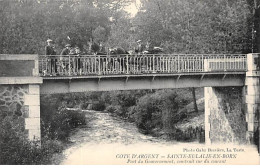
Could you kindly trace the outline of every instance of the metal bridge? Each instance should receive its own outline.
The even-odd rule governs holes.
[[[203,73],[214,72],[245,72],[247,68],[246,65],[246,55],[239,54],[235,55],[215,54],[201,55],[203,54],[179,54],[181,55],[173,54],[160,54],[158,55],[88,55],[76,56],[72,55],[64,56],[49,56],[39,55],[39,67],[41,76],[56,76],[57,73],[59,77],[60,76],[70,76],[74,77],[88,75],[99,75],[103,76],[108,75],[114,75],[123,74],[127,75],[132,74],[132,75],[157,74],[167,74],[190,73],[198,73],[205,72]],[[57,67],[57,72],[55,73],[54,67],[51,67],[51,61],[56,61]]]
[[[122,90],[143,89],[179,88],[190,87],[223,86],[243,86],[247,68],[246,55],[240,54],[160,54],[156,55],[86,55],[78,56],[74,55],[62,56],[51,56],[39,55],[39,66],[40,76],[42,76],[44,81],[41,87],[41,93],[56,93],[73,92],[96,91]]]
[[[204,87],[205,103],[205,135],[206,143],[223,142],[247,143],[254,144],[259,121],[256,117],[260,108],[260,85],[259,81],[260,75],[260,54],[256,53],[244,55],[206,54],[202,55],[188,54],[177,55],[173,54],[149,55],[115,55],[51,56],[27,55],[0,55],[0,93],[1,105],[10,109],[13,104],[9,101],[15,102],[19,100],[24,109],[28,109],[24,123],[25,127],[28,131],[28,137],[32,140],[40,138],[40,95],[45,94],[93,91],[127,90],[146,89],[180,88],[195,87]],[[21,90],[23,94],[18,94]]]

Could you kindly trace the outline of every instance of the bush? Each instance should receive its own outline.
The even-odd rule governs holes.
[[[98,111],[104,111],[106,107],[105,104],[106,103],[102,101],[98,101],[98,103],[94,103],[92,107],[93,110]]]
[[[205,131],[202,127],[198,127],[192,128],[194,127],[188,127],[188,128],[184,130],[176,129],[174,133],[172,133],[171,137],[170,135],[170,139],[172,139],[180,141],[190,142],[196,140],[201,143],[204,143],[205,141]]]
[[[82,105],[82,109],[88,109],[88,107],[89,103],[83,103]]]
[[[46,137],[48,139],[59,140],[66,141],[72,128],[78,127],[80,125],[85,125],[86,123],[85,118],[85,114],[78,111],[67,110],[65,107],[62,107],[56,111],[55,108],[53,110],[47,109],[46,110],[44,105],[42,105],[41,108],[41,112],[43,113],[41,123],[41,129],[42,137]]]
[[[136,106],[132,106],[127,109],[127,114],[126,119],[131,122],[135,122],[135,114],[137,111]]]
[[[20,129],[16,124],[16,120],[18,120],[11,117],[5,117],[0,119],[0,164],[3,165],[29,164],[48,164],[51,158],[52,154],[56,152],[60,152],[63,148],[63,144],[57,141],[53,141],[42,139],[42,142],[41,147],[39,146],[40,142],[29,142],[26,138],[23,133]]]
[[[154,129],[160,131],[162,128],[165,132],[169,132],[174,128],[174,124],[178,122],[175,118],[175,117],[179,108],[179,102],[181,102],[181,100],[173,90],[160,90],[156,92],[151,94],[146,95],[140,98],[136,106],[135,113],[135,121],[137,125],[141,132],[143,132],[152,133]]]
[[[136,91],[115,91],[110,93],[110,99],[111,105],[115,106],[119,106],[122,108],[117,107],[118,111],[119,109],[121,110],[116,113],[121,117],[124,118],[129,118],[128,109],[130,107],[135,106],[138,99],[150,91],[144,90],[140,90]]]
[[[160,119],[161,113],[159,105],[160,100],[151,95],[148,95],[141,97],[136,107],[135,120],[137,126],[141,132],[146,133],[146,134],[151,132],[151,130],[160,125]]]
[[[68,122],[68,126],[69,124],[70,129],[73,128],[75,128],[81,125],[85,125],[86,124],[85,115],[85,114],[77,110],[77,111],[64,110],[66,114],[67,113],[68,113],[67,115],[69,119]]]
[[[0,164],[5,165],[18,165],[16,164],[22,165],[26,165],[45,164],[49,164],[51,158],[54,153],[61,152],[63,149],[63,144],[59,142],[55,141],[47,141],[47,143],[43,140],[44,143],[42,143],[41,148],[38,143],[40,142],[29,142],[28,140],[19,138],[15,140],[17,141],[10,141],[7,143],[5,143],[5,145],[1,144],[0,151],[0,155],[1,159],[0,160]],[[17,138],[18,137],[11,137],[13,138]]]
[[[110,105],[112,103],[111,100],[111,92],[103,92],[100,98],[103,102],[104,100],[105,105]]]
[[[111,105],[107,107],[106,107],[105,111],[113,114],[114,112],[115,114],[116,108],[116,107],[112,105]]]
[[[110,95],[106,94],[100,96],[106,99],[107,102],[110,101],[110,105],[106,107],[106,111],[114,114],[127,120],[131,122],[135,122],[140,132],[155,135],[159,132],[164,132],[167,134],[171,134],[172,130],[174,129],[175,125],[179,120],[181,116],[176,113],[179,109],[184,107],[189,101],[185,100],[185,96],[177,94],[176,91],[183,93],[188,93],[188,90],[182,89],[177,90],[173,90],[167,89],[168,90],[138,91],[115,91],[110,93]]]

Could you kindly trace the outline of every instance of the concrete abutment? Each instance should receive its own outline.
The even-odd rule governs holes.
[[[0,114],[1,120],[8,119],[14,126],[16,132],[26,137],[32,141],[41,141],[40,120],[40,86],[43,81],[41,77],[39,77],[38,62],[38,55],[0,55],[0,67],[8,67],[10,68],[1,69],[0,76]]]
[[[246,134],[247,130],[245,113],[243,106],[243,87],[204,87],[205,101],[205,140],[206,144],[217,143],[226,143],[243,144],[247,144],[246,138]]]
[[[205,101],[205,140],[206,144],[217,143],[223,143],[246,144],[253,144],[257,145],[259,150],[259,127],[260,95],[260,54],[247,54],[247,62],[248,70],[246,74],[244,87],[204,87]]]

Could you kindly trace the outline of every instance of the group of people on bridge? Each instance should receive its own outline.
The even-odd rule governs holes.
[[[74,46],[73,48],[71,44],[66,44],[64,50],[63,48],[60,54],[58,54],[55,50],[54,44],[51,39],[47,39],[47,44],[45,48],[45,55],[47,58],[47,72],[45,72],[45,75],[49,75],[53,76],[59,75],[59,71],[60,73],[62,68],[65,71],[71,68],[80,75],[82,71],[83,65],[87,62],[83,62],[87,60],[88,59],[81,59],[81,56],[86,55],[101,55],[106,58],[110,58],[111,55],[117,55],[119,59],[116,59],[116,62],[119,63],[119,61],[122,68],[127,66],[126,63],[128,61],[121,61],[119,60],[120,56],[126,55],[130,55],[140,56],[150,54],[157,54],[162,52],[162,48],[158,47],[155,47],[152,49],[149,48],[149,43],[146,44],[148,45],[143,45],[141,40],[138,40],[136,46],[133,50],[127,51],[124,49],[120,47],[116,47],[111,49],[107,48],[106,48],[101,44],[99,45],[93,42],[91,42],[90,41],[88,50],[85,52],[82,51],[79,46]],[[72,58],[67,64],[65,60],[69,55]],[[107,63],[115,64],[115,60],[113,63],[110,59]],[[103,65],[104,61],[103,59],[101,63]]]

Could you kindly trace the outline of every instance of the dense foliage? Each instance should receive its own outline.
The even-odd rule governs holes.
[[[107,41],[111,27],[120,15],[117,11],[124,5],[128,3],[128,1],[121,2],[114,0],[104,0],[100,1],[94,0],[70,0],[66,1],[62,0],[4,0],[0,2],[0,35],[1,33],[0,53],[25,54],[44,54],[44,47],[48,38],[53,39],[56,45],[57,51],[59,53],[66,43],[70,43],[86,49],[89,41],[93,38],[96,42],[103,41]],[[115,21],[111,21],[113,17]]]
[[[72,111],[66,110],[66,107],[60,95],[55,96],[50,96],[42,97],[41,108],[41,130],[42,138],[40,146],[40,142],[29,142],[26,137],[23,130],[24,128],[24,124],[20,118],[15,116],[8,116],[0,115],[0,164],[50,164],[51,157],[54,153],[61,152],[65,145],[64,141],[65,142],[68,140],[69,134],[73,128],[86,124],[85,119],[85,115],[78,111]]]
[[[204,134],[204,128],[203,123],[198,127],[191,127],[186,130],[179,129],[178,127],[182,122],[187,120],[191,117],[203,115],[204,109],[203,103],[200,106],[200,110],[197,112],[194,108],[192,95],[189,89],[167,89],[165,90],[147,90],[125,91],[97,92],[92,92],[72,94],[67,94],[64,98],[68,100],[67,103],[72,107],[78,107],[84,109],[88,109],[109,112],[112,116],[118,117],[127,121],[135,123],[141,133],[148,134],[155,136],[163,136],[169,139],[173,139],[181,141],[192,141],[197,140],[203,142]],[[197,100],[203,98],[203,89],[196,89]],[[187,105],[191,105],[188,113],[185,109]]]
[[[74,111],[70,110],[67,109],[67,99],[64,99],[62,95],[47,95],[46,97],[42,95],[41,102],[41,133],[43,138],[45,137],[48,139],[64,141],[66,141],[72,128],[78,127],[80,125],[85,125],[86,123],[85,118],[85,114],[78,110]]]
[[[113,113],[118,116],[123,117],[129,121],[131,121],[135,123],[141,133],[148,134],[155,136],[166,136],[167,139],[183,140],[187,141],[197,140],[199,139],[196,137],[186,136],[186,139],[181,135],[183,134],[182,130],[177,129],[176,126],[185,119],[187,119],[187,116],[184,112],[180,113],[178,112],[188,104],[192,102],[192,97],[189,93],[189,90],[185,89],[172,90],[166,89],[168,90],[160,90],[144,94],[140,97],[135,96],[133,91],[131,95],[121,91],[119,95],[124,95],[119,98],[121,101],[123,96],[127,98],[123,98],[124,102],[130,102],[126,105],[122,104],[122,105],[118,104],[114,106],[109,106],[107,110]],[[204,132],[204,130],[200,130],[198,133]],[[197,128],[191,128],[193,132],[193,129],[199,129]],[[198,90],[200,93],[201,95],[201,90]],[[187,96],[181,96],[185,94]],[[196,114],[198,115],[202,113]]]
[[[196,0],[161,0],[160,2],[156,0],[143,0],[143,1],[140,11],[135,18],[136,28],[136,32],[141,38],[146,40],[155,45],[162,45],[168,52],[183,53],[233,53],[250,52],[251,44],[252,18],[252,14],[250,11],[250,7],[245,0]]]
[[[46,39],[50,38],[54,40],[58,54],[67,42],[85,49],[88,48],[89,41],[93,40],[98,43],[103,43],[107,47],[121,46],[128,50],[134,48],[136,39],[142,39],[144,43],[148,42],[153,46],[162,46],[166,52],[175,53],[251,53],[253,40],[252,29],[254,25],[253,6],[252,0],[164,0],[159,1],[155,0],[142,0],[137,15],[133,18],[126,12],[122,9],[129,4],[132,0],[117,1],[118,0],[70,0],[66,1],[62,0],[2,0],[0,3],[0,35],[1,33],[0,53],[43,54]]]

